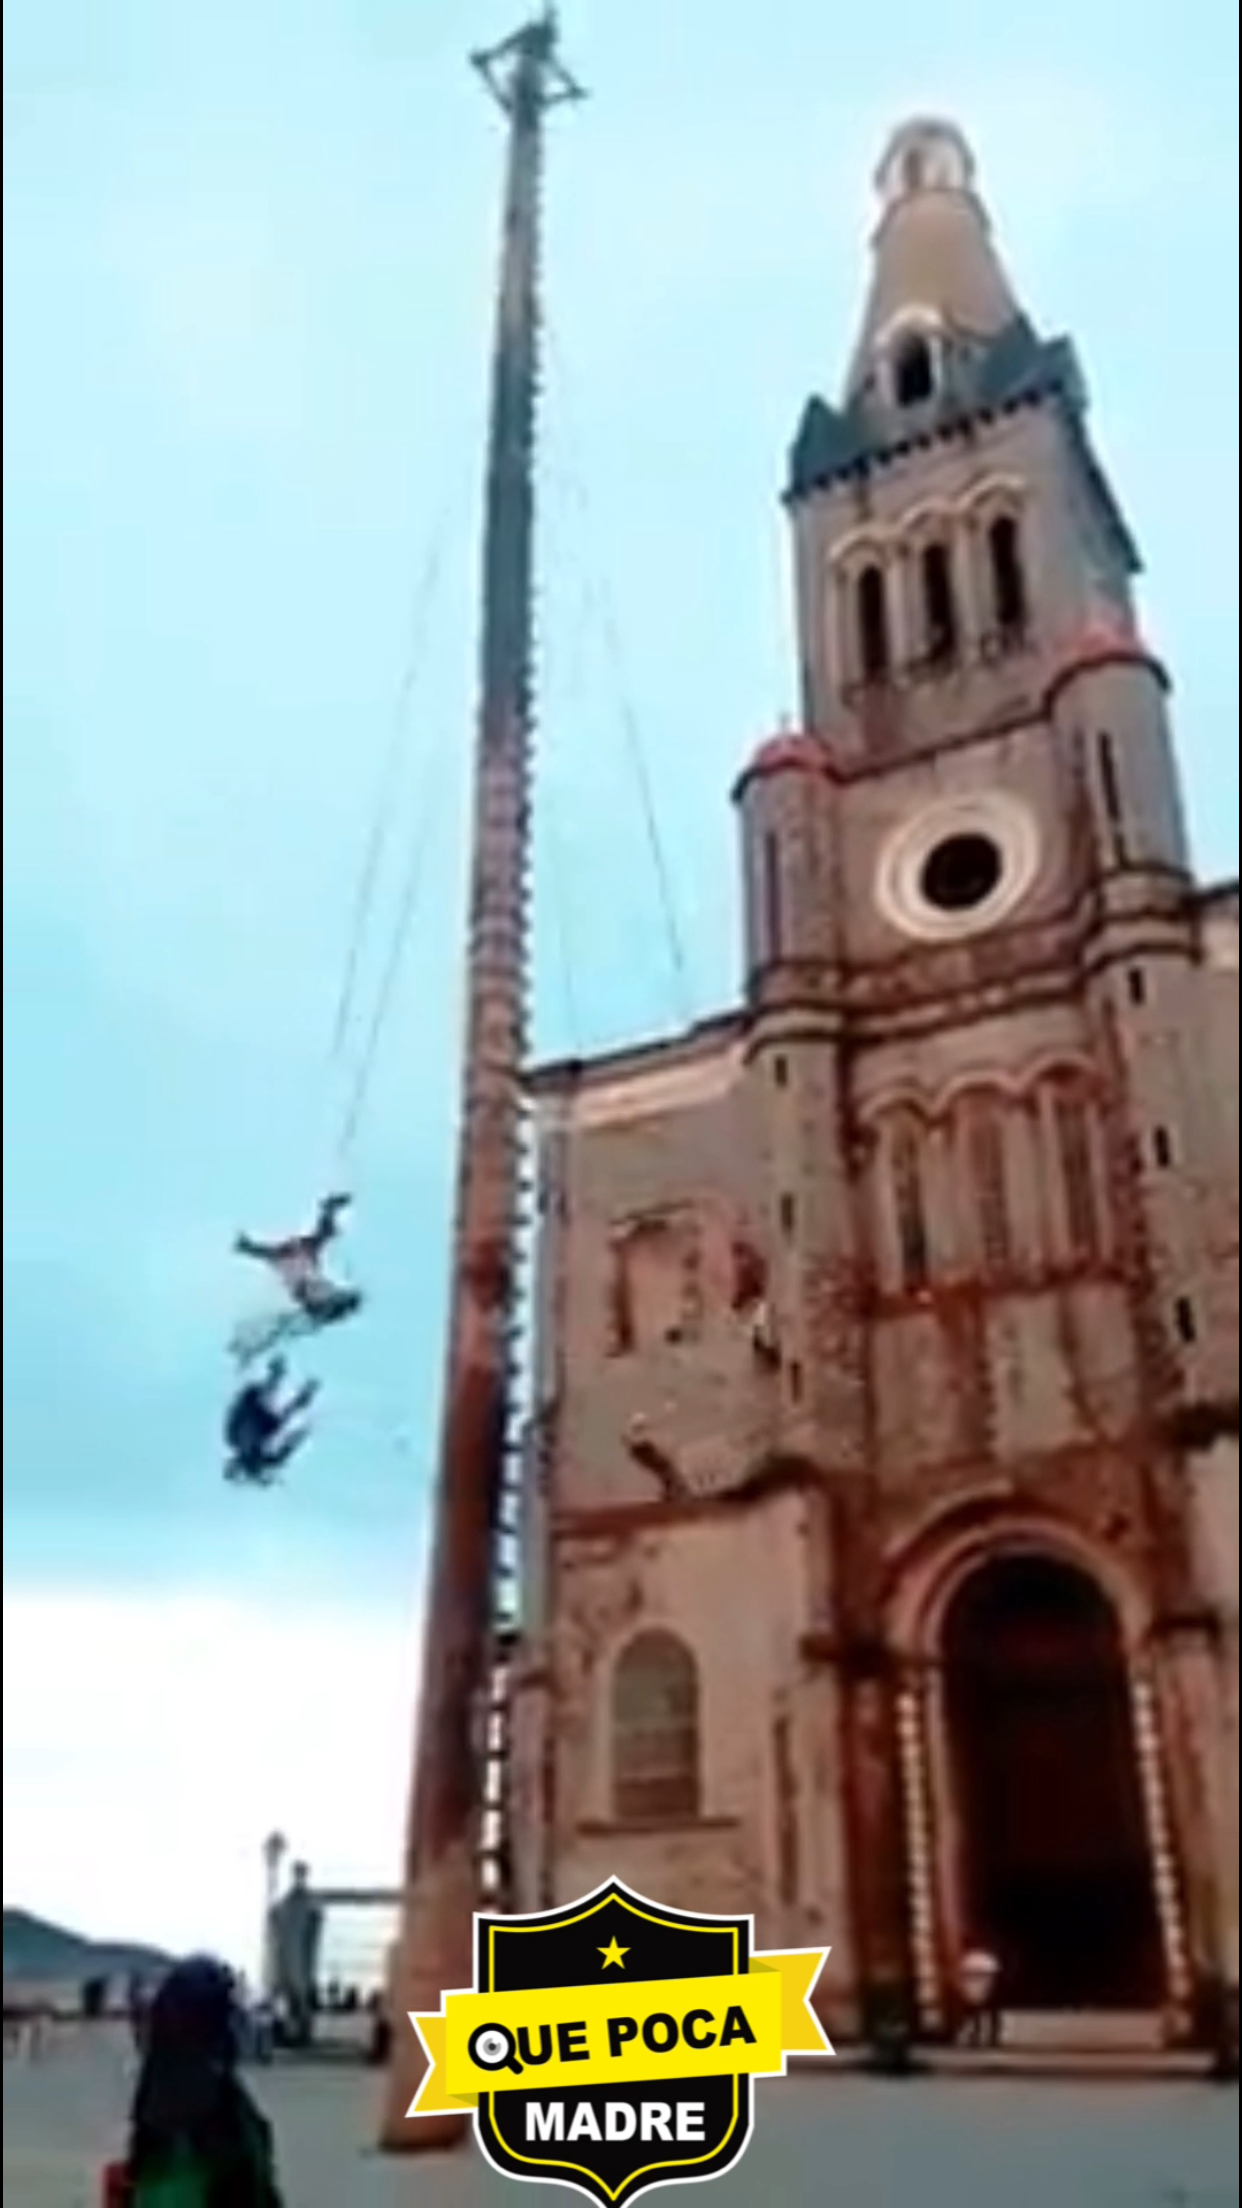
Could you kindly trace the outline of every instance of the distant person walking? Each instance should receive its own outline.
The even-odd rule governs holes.
[[[169,1975],[152,2002],[148,2016],[143,2057],[132,2106],[129,2151],[125,2164],[109,2173],[105,2198],[108,2208],[283,2208],[275,2171],[271,2130],[238,2078],[239,2022],[233,1977],[224,1965],[200,1956],[179,1964]]]
[[[980,1943],[968,1948],[961,1958],[958,1969],[958,1989],[962,2015],[958,2041],[963,2045],[993,2048],[999,2046],[1001,2035],[1001,2016],[999,1992],[1001,1965],[996,1955]]]

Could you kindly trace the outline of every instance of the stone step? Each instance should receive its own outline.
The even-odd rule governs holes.
[[[1162,2052],[1166,2045],[1164,2020],[1158,2011],[1005,2011],[1002,2043],[1007,2051],[1101,2052]]]
[[[1003,2046],[993,2051],[958,2047],[920,2051],[929,2073],[951,2077],[1100,2081],[1171,2081],[1205,2078],[1210,2060],[1203,2052],[1152,2048],[1100,2047],[1023,2048]]]
[[[990,2079],[1031,2082],[1168,2083],[1206,2080],[1211,2074],[1211,2058],[1203,2051],[1128,2049],[983,2049],[918,2046],[913,2052],[912,2070],[924,2076],[977,2081]],[[789,2075],[802,2077],[869,2072],[875,2068],[870,2051],[851,2043],[838,2043],[834,2060],[792,2056],[787,2067]]]

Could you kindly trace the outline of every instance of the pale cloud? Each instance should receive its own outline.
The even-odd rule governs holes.
[[[253,1968],[262,1894],[260,1844],[271,1829],[283,1830],[324,1882],[391,1885],[400,1861],[417,1653],[412,1620],[363,1605],[304,1605],[196,1593],[87,1593],[53,1588],[6,1594],[4,1613],[4,1899],[97,1935],[149,1939],[178,1950],[205,1945]]]

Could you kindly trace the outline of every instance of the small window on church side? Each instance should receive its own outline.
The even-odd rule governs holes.
[[[769,831],[763,839],[763,898],[766,941],[762,951],[766,960],[775,961],[781,959],[783,946],[783,906],[780,844],[777,836]]]
[[[1157,1125],[1153,1131],[1152,1145],[1154,1161],[1159,1169],[1169,1169],[1174,1161],[1174,1154],[1172,1137],[1169,1129],[1163,1125]]]
[[[890,672],[891,659],[885,574],[878,565],[870,565],[861,573],[857,588],[858,643],[861,674],[866,683],[882,682]]]
[[[1027,591],[1018,522],[1010,515],[1002,515],[993,522],[988,533],[994,615],[997,628],[1005,639],[1013,640],[1026,630],[1028,618]]]
[[[613,1241],[611,1252],[611,1271],[609,1287],[609,1334],[608,1351],[611,1356],[628,1356],[635,1347],[633,1298],[627,1247],[623,1239]]]
[[[1089,1108],[1083,1097],[1063,1092],[1056,1097],[1055,1116],[1070,1248],[1076,1258],[1092,1258],[1100,1254],[1101,1226]]]
[[[929,1273],[929,1249],[923,1191],[919,1137],[915,1129],[907,1124],[899,1130],[894,1141],[892,1168],[899,1259],[902,1287],[908,1292],[918,1291],[927,1284]]]
[[[958,629],[950,552],[944,544],[936,543],[925,547],[921,559],[924,629],[927,658],[934,665],[945,665],[956,658],[958,646]]]
[[[1101,791],[1110,831],[1114,857],[1119,864],[1125,864],[1127,855],[1124,810],[1115,747],[1111,735],[1101,731],[1096,739]]]
[[[903,408],[922,404],[933,396],[935,388],[934,360],[930,344],[924,336],[915,334],[908,337],[902,342],[895,356],[893,372],[896,403]]]
[[[1182,1296],[1176,1299],[1175,1308],[1175,1318],[1178,1334],[1181,1341],[1188,1346],[1196,1341],[1198,1332],[1196,1316],[1193,1304],[1188,1297]]]
[[[1133,967],[1127,970],[1127,985],[1130,1002],[1137,1007],[1145,1005],[1147,1001],[1146,975],[1141,967]]]
[[[643,1631],[622,1651],[613,1673],[612,1704],[614,1814],[619,1822],[682,1822],[698,1817],[700,1806],[699,1698],[697,1667],[691,1651],[677,1636],[662,1630]]]

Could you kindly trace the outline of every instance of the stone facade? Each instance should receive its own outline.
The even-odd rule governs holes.
[[[877,2000],[903,1999],[926,2033],[948,2021],[955,1957],[972,1937],[996,1944],[1019,2004],[1161,2007],[1176,2033],[1201,2031],[1238,1970],[1238,922],[1236,889],[1203,890],[1191,876],[1169,728],[1168,679],[1136,627],[1133,544],[1091,449],[1073,350],[1030,329],[996,258],[965,145],[949,125],[914,123],[885,155],[871,300],[842,408],[811,402],[794,449],[790,488],[804,727],[765,743],[738,784],[746,917],[744,1003],[675,1042],[539,1073],[538,1403],[525,1515],[527,1612],[516,1676],[510,1810],[518,1907],[560,1904],[615,1873],[670,1904],[754,1912],[761,1945],[832,1944],[821,1999],[837,2031],[855,2030]],[[972,1596],[996,1570],[1014,1662],[1008,1727],[1027,1726],[1019,1764],[989,1785],[979,1680],[1010,1675],[968,1639]],[[1115,1920],[1080,1967],[1052,1961],[1058,1911]],[[1023,1779],[1042,1759],[1082,1819],[1018,1807]]]

